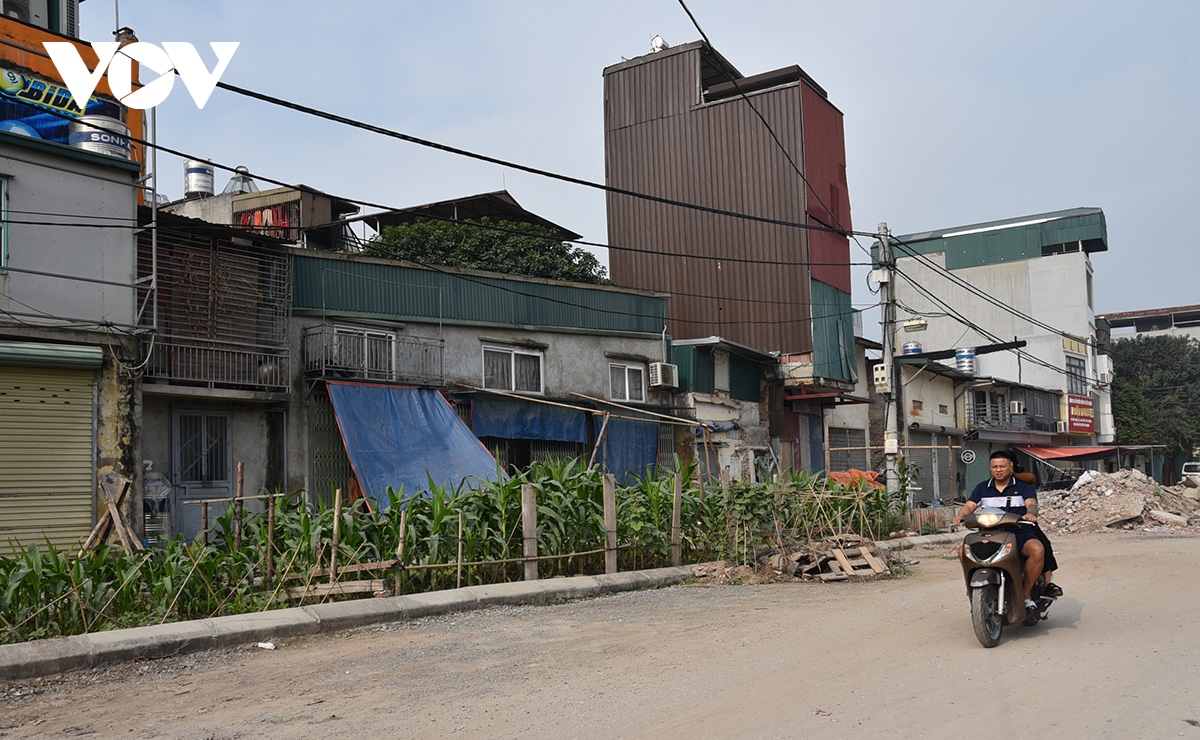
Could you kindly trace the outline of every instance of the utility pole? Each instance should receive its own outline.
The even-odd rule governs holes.
[[[898,494],[900,487],[897,458],[899,452],[898,419],[899,410],[897,402],[899,391],[895,369],[895,315],[894,262],[890,242],[890,233],[886,222],[879,222],[877,236],[880,244],[879,261],[882,269],[876,271],[877,281],[880,285],[882,303],[881,321],[883,352],[882,359],[882,371],[877,374],[876,385],[882,377],[886,384],[884,422],[884,437],[886,488],[890,498]]]

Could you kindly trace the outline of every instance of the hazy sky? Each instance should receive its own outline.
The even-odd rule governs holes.
[[[1200,28],[1200,2],[887,2],[688,1],[715,47],[747,76],[797,63],[820,83],[845,116],[849,192],[855,229],[872,232],[881,220],[900,234],[1081,206],[1102,207],[1107,217],[1110,251],[1094,255],[1097,312],[1200,303],[1193,201],[1200,193],[1200,57],[1194,35]],[[607,1],[377,2],[120,0],[120,24],[134,29],[142,42],[190,41],[213,63],[208,41],[242,42],[222,80],[435,141],[603,183],[602,68],[647,52],[656,33],[675,46],[700,38],[676,0]],[[402,207],[506,188],[527,208],[596,242],[606,242],[604,198],[599,192],[449,155],[305,116],[217,90],[201,112],[179,84],[158,115],[158,139],[163,145],[339,195]],[[110,41],[117,5],[111,0],[89,0],[81,6],[83,38]],[[174,199],[182,195],[182,162],[160,156],[161,189]],[[854,302],[862,306],[873,300],[857,267]],[[218,190],[229,177],[218,171]]]

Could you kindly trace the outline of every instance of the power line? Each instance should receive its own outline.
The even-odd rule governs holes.
[[[998,299],[945,268],[915,249],[913,246],[892,236],[892,240],[901,246],[907,254],[949,280],[953,283],[991,304],[1038,327],[1057,335],[1068,338],[1077,339],[1081,338],[1068,332],[1056,328],[1040,320],[1028,315]]]
[[[914,280],[897,266],[893,265],[893,270],[907,279],[914,288],[932,302],[942,307],[950,316],[960,323],[977,332],[982,336],[998,343],[1003,343],[1003,339],[971,321],[952,307],[944,300],[938,297]],[[1019,357],[1023,357],[1029,361],[1068,377],[1075,377],[1068,371],[1023,350],[1018,348],[1010,350]]]
[[[607,185],[510,161],[425,139],[357,120],[223,82],[218,82],[216,86],[236,94],[376,134],[444,152],[522,171],[528,173],[618,195],[626,196],[672,206],[751,221],[848,236],[851,232],[840,229],[754,215],[706,206]],[[875,236],[863,232],[861,236]]]

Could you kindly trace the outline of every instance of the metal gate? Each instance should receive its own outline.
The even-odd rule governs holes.
[[[7,555],[10,539],[23,545],[34,543],[44,548],[47,538],[56,548],[67,549],[90,533],[93,522],[94,419],[93,371],[56,368],[35,368],[0,366],[0,475],[0,553]]]
[[[206,506],[210,527],[216,517],[221,515],[229,504],[201,504],[195,502],[216,499],[232,499],[233,493],[231,466],[231,427],[229,414],[224,412],[177,409],[174,413],[173,457],[174,482],[177,498],[175,531],[190,539],[201,532]]]

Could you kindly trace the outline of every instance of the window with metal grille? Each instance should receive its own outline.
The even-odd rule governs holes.
[[[483,351],[483,388],[490,389],[539,394],[543,392],[543,365],[541,352],[533,350],[484,346]]]
[[[632,365],[620,363],[609,363],[610,377],[610,399],[620,401],[645,402],[645,368],[641,365]]]
[[[830,464],[830,469],[834,471],[843,471],[851,469],[869,470],[869,451],[865,449],[866,445],[866,430],[862,429],[829,427],[828,437]]]

